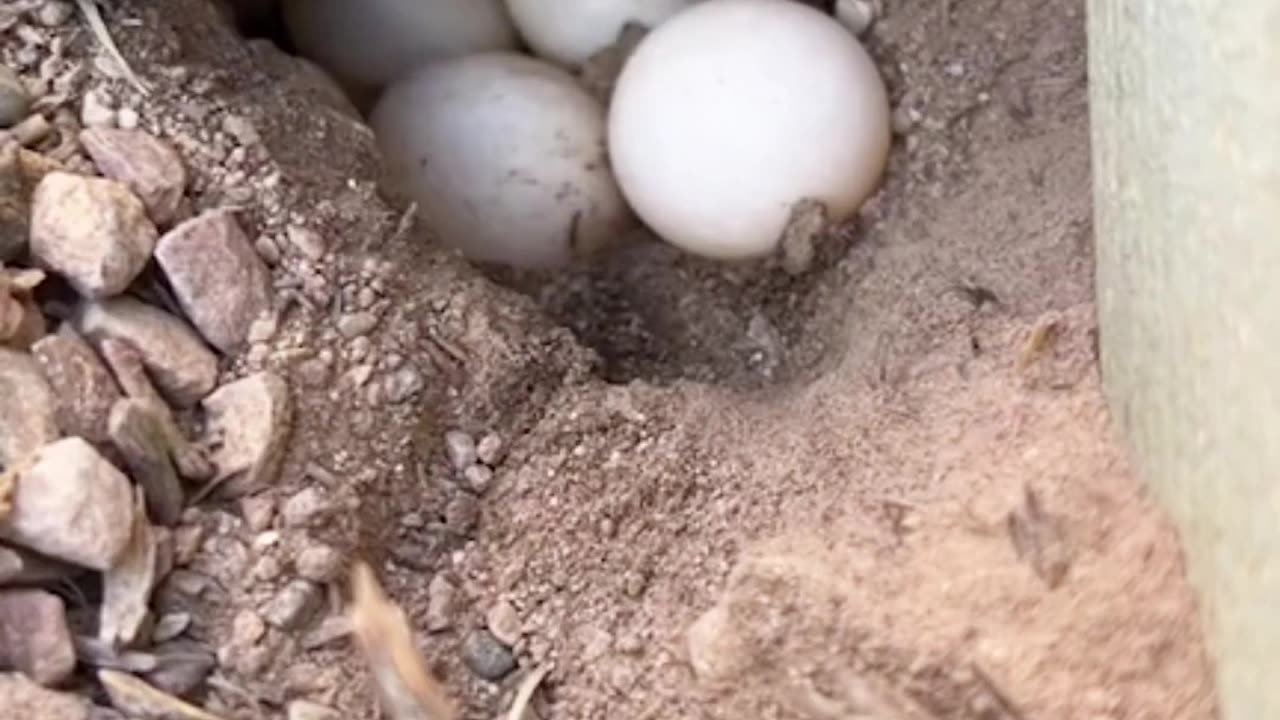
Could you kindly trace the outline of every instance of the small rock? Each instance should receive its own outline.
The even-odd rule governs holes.
[[[343,559],[341,554],[335,549],[327,545],[317,543],[304,548],[297,556],[294,563],[298,574],[305,579],[318,583],[324,583],[331,582],[337,578],[342,568]]]
[[[260,142],[260,137],[252,121],[240,115],[229,114],[223,119],[222,129],[238,141],[242,146],[251,146]]]
[[[378,322],[377,316],[369,312],[361,311],[353,313],[345,314],[339,318],[337,325],[339,332],[348,339],[366,335],[376,327]]]
[[[76,663],[75,650],[67,624],[64,602],[56,595],[39,589],[0,589],[0,668],[15,669],[23,672],[38,683],[47,686],[57,685],[70,676]]]
[[[342,715],[330,707],[303,700],[296,700],[289,703],[287,707],[287,720],[341,720]]]
[[[135,109],[128,107],[122,107],[117,112],[117,124],[119,128],[126,130],[136,130],[140,122],[140,118],[139,113]],[[156,219],[156,215],[153,214],[153,220],[160,224],[164,224],[168,221],[162,222]],[[151,206],[146,198],[142,198],[148,206],[150,211]]]
[[[457,430],[445,433],[445,448],[448,459],[455,470],[461,472],[477,462],[477,450],[475,442],[471,435]]]
[[[324,618],[316,628],[308,633],[302,640],[302,646],[308,650],[313,650],[330,644],[337,640],[347,637],[351,634],[352,630],[351,620],[346,614],[334,615]]]
[[[19,547],[10,547],[0,543],[0,585],[37,585],[71,579],[80,574],[82,569]]]
[[[0,673],[0,717],[4,720],[90,720],[90,706],[88,701],[76,695],[51,691],[42,687],[20,673]]]
[[[56,415],[57,399],[44,377],[36,360],[29,354],[0,347],[0,467],[14,467],[41,447],[59,437]]]
[[[280,513],[287,527],[304,527],[309,525],[318,518],[328,514],[332,508],[332,504],[321,489],[314,487],[309,487],[300,491],[288,499],[284,504]]]
[[[256,562],[250,572],[251,576],[256,579],[265,582],[271,582],[278,578],[283,573],[283,568],[280,561],[274,555],[264,555]]]
[[[98,679],[114,706],[129,716],[149,720],[220,720],[219,718],[154,687],[142,679],[118,671],[107,669],[100,669],[97,674]]]
[[[113,180],[55,171],[46,175],[37,186],[32,197],[30,251],[41,265],[65,277],[80,294],[92,300],[121,294],[144,268],[156,246],[158,233],[140,200],[124,185]]]
[[[307,258],[314,261],[318,261],[324,258],[327,249],[324,240],[317,232],[305,227],[294,225],[290,225],[287,229],[287,237],[290,243],[300,251]]]
[[[235,478],[236,491],[241,494],[245,491],[264,487],[275,479],[293,423],[291,398],[284,380],[270,372],[260,372],[221,387],[203,401],[202,406],[206,414],[206,428],[212,437],[220,438],[221,445],[214,451],[212,457],[218,478]]]
[[[111,127],[116,122],[116,113],[114,109],[105,103],[96,91],[90,90],[83,95],[80,117],[81,124],[86,127]]]
[[[498,641],[509,647],[514,647],[522,635],[522,625],[519,615],[511,603],[501,600],[492,606],[486,615],[486,624],[488,629]]]
[[[478,629],[470,633],[464,641],[461,651],[463,661],[474,674],[482,679],[492,682],[499,682],[516,667],[516,661],[511,649],[499,641],[487,630]]]
[[[0,522],[0,536],[47,555],[101,571],[108,570],[128,547],[133,528],[133,495],[129,480],[100,455],[86,440],[70,437],[45,445],[32,456],[30,464],[18,469],[10,515]]]
[[[425,383],[421,374],[413,367],[405,366],[397,370],[386,378],[386,397],[389,402],[397,404],[407,401],[422,390]]]
[[[109,418],[112,406],[123,397],[114,378],[94,349],[66,323],[55,334],[46,336],[32,345],[31,351],[49,385],[58,388],[55,412],[58,427],[66,434],[80,436],[95,444],[101,445],[107,443]]]
[[[146,514],[145,504],[140,490],[134,508],[134,525],[130,543],[113,565],[103,574],[103,598],[100,610],[98,640],[114,648],[132,646],[139,638],[149,618],[150,599],[157,582],[157,543]]]
[[[869,0],[836,0],[833,12],[835,19],[843,25],[855,36],[863,36],[875,20],[875,8]]]
[[[0,64],[0,129],[6,129],[18,124],[30,114],[32,99],[26,88],[16,73],[5,65]]]
[[[721,601],[706,611],[690,625],[686,632],[686,639],[689,662],[696,676],[704,680],[717,681],[734,675],[741,669],[744,662],[750,662],[752,656],[732,618],[727,604]]]
[[[310,581],[299,579],[291,582],[280,591],[264,611],[264,619],[273,626],[286,630],[295,630],[305,625],[320,607],[324,596],[319,587]]]
[[[442,574],[435,574],[428,586],[428,602],[425,618],[426,629],[432,633],[444,631],[453,625],[457,592],[456,587]]]
[[[176,640],[159,645],[153,651],[157,659],[157,667],[144,675],[145,679],[158,689],[176,696],[185,696],[200,688],[206,679],[215,668],[217,663],[215,655],[205,647],[192,640]]]
[[[459,492],[447,502],[445,509],[445,525],[452,532],[458,535],[467,535],[475,526],[479,517],[479,502],[474,495]]]
[[[490,467],[495,467],[502,461],[505,448],[503,441],[500,435],[491,432],[485,434],[478,443],[476,448],[477,456],[479,461]]]
[[[270,271],[258,255],[232,212],[228,210],[212,210],[183,222],[161,237],[155,247],[156,260],[170,281],[175,296],[192,323],[211,344],[227,354],[234,353],[246,341],[251,324],[271,310],[271,286]]]
[[[256,533],[262,532],[270,528],[272,520],[275,514],[275,504],[273,498],[264,495],[242,497],[239,502],[242,515],[249,530]]]
[[[157,523],[170,527],[176,525],[181,516],[184,500],[184,491],[170,458],[171,454],[165,420],[151,403],[141,400],[128,398],[119,400],[112,409],[109,419],[109,435],[113,444],[123,457],[132,477],[142,489],[146,498],[146,510]]]
[[[121,183],[132,191],[143,203],[150,218],[156,225],[165,226],[173,222],[178,216],[187,183],[187,171],[180,157],[171,146],[146,132],[135,130],[100,128],[91,128],[81,131],[79,140],[103,175]]]
[[[66,23],[74,13],[74,7],[71,3],[60,0],[45,0],[35,14],[36,21],[46,27],[57,27]]]
[[[255,611],[244,609],[239,611],[233,619],[231,632],[230,645],[235,648],[242,649],[254,646],[265,636],[267,628],[265,622]]]
[[[163,614],[157,621],[151,633],[151,641],[156,644],[161,644],[177,638],[191,626],[192,617],[190,613],[182,611]]]
[[[463,479],[469,489],[478,495],[482,495],[487,489],[491,483],[494,475],[494,471],[485,465],[476,464],[463,471]]]
[[[99,344],[106,339],[125,341],[136,348],[150,377],[169,401],[181,408],[189,407],[212,390],[217,380],[217,358],[187,324],[162,310],[129,297],[117,297],[105,301],[81,303],[73,320],[76,327],[82,334]]]

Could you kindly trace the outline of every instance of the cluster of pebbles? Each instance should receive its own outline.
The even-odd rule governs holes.
[[[262,486],[277,474],[291,425],[291,398],[285,380],[268,370],[229,379],[220,369],[274,318],[271,273],[230,207],[194,212],[187,199],[188,173],[178,150],[120,117],[96,127],[93,98],[86,99],[80,129],[70,122],[50,123],[13,70],[0,65],[0,700],[6,717],[204,717],[203,712],[179,699],[202,683],[218,658],[184,637],[192,616],[159,596],[162,583],[175,579],[194,542],[183,518],[199,500],[230,485]],[[338,573],[336,551],[313,550],[297,564],[318,580]],[[54,25],[71,14],[48,15],[45,9],[71,6],[46,2],[37,17]]]

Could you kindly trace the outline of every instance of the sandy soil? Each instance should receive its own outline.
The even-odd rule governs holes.
[[[332,388],[354,362],[327,309],[295,302],[273,344],[227,370],[271,366],[288,375],[299,400],[298,426],[280,483],[260,496],[281,500],[308,486],[322,487],[336,510],[313,534],[374,562],[390,592],[425,629],[431,580],[440,574],[458,588],[450,628],[421,636],[421,645],[473,718],[497,717],[525,671],[553,662],[535,706],[543,718],[1207,719],[1217,716],[1208,667],[1175,533],[1128,467],[1101,402],[1095,361],[1083,3],[1072,0],[889,0],[868,41],[891,86],[899,132],[884,189],[802,277],[697,262],[642,238],[597,267],[551,278],[515,278],[471,268],[416,233],[396,233],[402,205],[377,193],[378,168],[369,136],[262,40],[247,47],[200,1],[124,2],[108,18],[119,43],[150,70],[157,92],[141,103],[144,125],[179,142],[196,172],[196,205],[242,202],[257,234],[280,234],[290,222],[307,222],[332,242],[323,262],[285,260],[276,273],[319,274],[333,287],[376,273],[392,303],[371,338],[379,368],[415,367],[427,389],[413,405]],[[225,669],[239,692],[210,691],[229,715],[276,717],[293,697],[318,697],[351,718],[373,717],[373,695],[362,664],[343,641],[312,648],[272,630],[269,657],[248,672]],[[270,597],[274,581],[243,580],[246,562],[226,550],[245,536],[235,501],[196,513],[211,539],[191,565],[226,581],[200,598],[193,635],[216,647],[228,636],[236,613]],[[459,660],[462,642],[501,600],[522,620],[518,671],[497,685],[476,679]],[[452,429],[502,435],[508,449],[487,492],[476,501],[451,475],[442,437]],[[231,171],[216,144],[229,113],[250,119],[258,133],[243,171]],[[124,85],[91,65],[87,82],[124,94]],[[91,53],[91,41],[80,36],[67,52]]]

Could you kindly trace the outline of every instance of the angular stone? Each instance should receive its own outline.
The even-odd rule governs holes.
[[[146,498],[146,511],[159,525],[174,526],[179,521],[183,508],[184,492],[170,457],[169,430],[159,408],[144,400],[130,398],[119,400],[112,408],[109,420],[109,437],[124,459],[132,477],[141,487]]]
[[[60,683],[72,674],[76,661],[75,650],[67,624],[64,603],[57,595],[37,589],[0,590],[0,668],[19,670],[41,685],[50,686]]]
[[[263,614],[264,619],[273,626],[286,630],[295,630],[305,626],[322,604],[323,596],[319,587],[308,580],[297,579],[285,586],[267,606]]]
[[[31,347],[31,351],[49,385],[58,389],[55,399],[55,413],[58,427],[68,435],[80,436],[95,444],[105,443],[108,438],[108,420],[112,406],[122,397],[118,384],[93,348],[66,323],[56,334],[44,337]]]
[[[316,543],[303,548],[295,558],[294,563],[298,574],[305,579],[318,583],[326,583],[334,581],[342,570],[343,557],[336,549],[324,544]]]
[[[113,565],[103,574],[103,597],[100,615],[98,639],[112,648],[131,647],[140,637],[149,617],[150,598],[157,581],[157,544],[155,535],[146,515],[144,503],[140,495],[135,501],[132,534],[129,544]]]
[[[106,301],[81,303],[75,315],[74,324],[79,331],[96,343],[108,338],[129,342],[138,352],[151,378],[169,401],[180,407],[189,407],[213,390],[217,380],[217,358],[186,323],[162,310],[129,297],[118,297]]]
[[[56,415],[57,399],[44,377],[36,360],[30,354],[0,347],[0,467],[14,466],[46,444],[59,437]]]
[[[43,446],[17,469],[10,514],[0,521],[0,537],[50,556],[96,570],[104,571],[111,567],[129,543],[133,526],[133,495],[129,480],[106,460],[86,441],[77,437],[68,437]]]
[[[77,291],[85,297],[97,299],[116,295],[124,291],[145,266],[157,244],[158,232],[147,216],[143,204],[126,186],[113,180],[57,171],[45,175],[36,188],[32,198],[30,251],[43,266],[65,277]]]
[[[293,422],[292,402],[285,381],[273,373],[261,372],[222,386],[203,401],[202,406],[205,411],[207,432],[221,440],[221,445],[213,452],[212,459],[216,469],[216,477],[226,479],[237,475],[235,482],[240,490],[262,487],[272,482],[278,472]]]
[[[125,185],[141,200],[155,225],[165,226],[174,221],[178,216],[188,179],[185,166],[175,149],[168,144],[144,131],[106,128],[90,128],[80,132],[80,142],[102,174]]]
[[[269,271],[230,210],[213,210],[181,223],[162,237],[156,247],[156,259],[168,278],[178,301],[193,324],[210,343],[225,353],[232,354],[243,344],[254,321],[271,310],[271,284]]]
[[[68,693],[62,693],[45,689],[20,673],[0,673],[0,720],[89,720],[90,706],[88,700]]]

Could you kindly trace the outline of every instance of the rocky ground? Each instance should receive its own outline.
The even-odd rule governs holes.
[[[497,717],[529,674],[546,673],[527,717],[1202,720],[1216,716],[1212,683],[1175,535],[1116,447],[1099,394],[1093,346],[1086,95],[1081,2],[1022,0],[885,1],[867,37],[893,93],[897,140],[886,186],[856,221],[825,242],[807,273],[696,262],[641,236],[596,266],[539,278],[472,267],[436,246],[403,200],[383,194],[371,135],[352,106],[322,77],[263,38],[248,40],[203,0],[109,3],[105,25],[138,76],[136,83],[67,0],[7,0],[0,16],[0,718],[368,718],[378,713],[368,669],[350,642],[346,577],[352,560],[367,559],[419,634],[419,644],[468,718]]]

